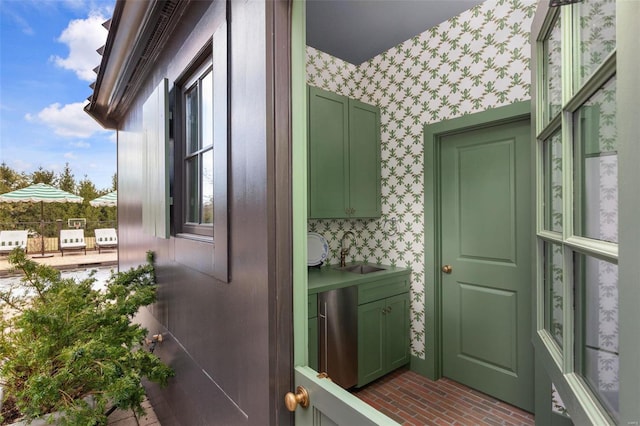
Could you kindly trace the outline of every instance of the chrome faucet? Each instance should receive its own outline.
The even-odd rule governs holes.
[[[351,248],[351,244],[357,244],[356,237],[352,231],[346,231],[343,235],[341,239],[340,262],[340,267],[346,266],[346,256],[349,252]],[[345,245],[345,241],[348,241],[349,243]]]

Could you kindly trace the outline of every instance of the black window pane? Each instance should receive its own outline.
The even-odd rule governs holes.
[[[201,199],[202,207],[202,224],[212,224],[214,219],[213,216],[213,150],[209,150],[202,155],[202,195]]]
[[[186,222],[193,223],[199,223],[199,207],[198,184],[199,170],[197,157],[189,159],[186,163],[186,198],[187,202],[186,207]]]
[[[189,154],[197,151],[199,147],[198,116],[199,109],[198,106],[198,91],[196,86],[186,94],[185,98],[186,138],[186,152]]]

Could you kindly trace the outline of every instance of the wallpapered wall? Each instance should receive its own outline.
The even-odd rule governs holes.
[[[529,32],[535,8],[535,0],[489,0],[484,3],[410,39],[358,66],[347,63],[310,47],[307,48],[307,84],[377,105],[381,110],[382,211],[381,220],[310,220],[307,229],[324,235],[330,246],[328,263],[338,263],[340,238],[345,230],[354,230],[358,240],[357,249],[350,253],[350,261],[365,261],[411,267],[412,271],[411,300],[411,354],[425,358],[424,189],[424,152],[423,125],[530,99],[530,77],[529,67],[530,55]]]

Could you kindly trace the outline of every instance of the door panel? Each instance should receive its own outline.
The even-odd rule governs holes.
[[[349,426],[356,425],[360,426],[375,425],[399,425],[397,423],[350,393],[325,378],[318,378],[317,372],[307,367],[295,367],[295,382],[297,386],[302,386],[307,390],[309,397],[309,404],[307,408],[297,407],[295,417],[296,425],[328,426],[339,425]]]
[[[309,210],[314,217],[344,217],[346,209],[349,205],[349,176],[344,175],[348,167],[347,162],[349,157],[348,148],[349,131],[348,126],[348,98],[312,87],[309,87],[309,127],[308,140],[309,154],[308,159],[309,187]]]
[[[409,327],[409,294],[406,293],[395,296],[386,299],[386,304],[389,312],[385,315],[386,319],[386,324],[387,356],[389,368],[394,369],[402,366],[406,364],[410,361],[409,346]]]
[[[525,120],[443,137],[441,141],[442,263],[452,265],[451,273],[442,273],[443,321],[443,372],[446,376],[526,410],[533,411],[533,364],[531,340],[531,306],[530,231],[529,121]]]
[[[460,220],[460,257],[511,263],[515,262],[515,243],[514,160],[514,139],[491,141],[485,144],[457,148],[457,156],[459,192],[458,213]]]
[[[379,108],[353,100],[349,100],[349,158],[350,166],[349,170],[350,188],[350,207],[354,209],[356,217],[380,217],[381,211],[380,196],[381,192],[380,171],[380,135]]]
[[[384,371],[384,330],[385,324],[382,312],[386,306],[385,299],[365,304],[358,306],[358,371],[358,383],[365,383],[378,376]]]
[[[454,307],[460,306],[460,356],[473,363],[477,363],[490,368],[499,369],[505,372],[515,373],[516,369],[517,316],[516,293],[507,291],[462,283],[459,290],[460,300]],[[492,330],[486,334],[485,330]],[[490,311],[486,307],[491,307]]]

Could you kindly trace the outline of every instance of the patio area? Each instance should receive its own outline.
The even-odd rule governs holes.
[[[117,266],[117,250],[104,251],[100,253],[96,250],[88,250],[86,255],[82,251],[74,252],[67,252],[63,257],[60,252],[46,253],[52,257],[39,258],[37,252],[29,252],[28,254],[31,259],[39,263],[48,265],[60,270],[80,269],[84,268],[88,269],[111,266]],[[14,274],[11,270],[7,254],[0,257],[0,277],[10,276]]]

